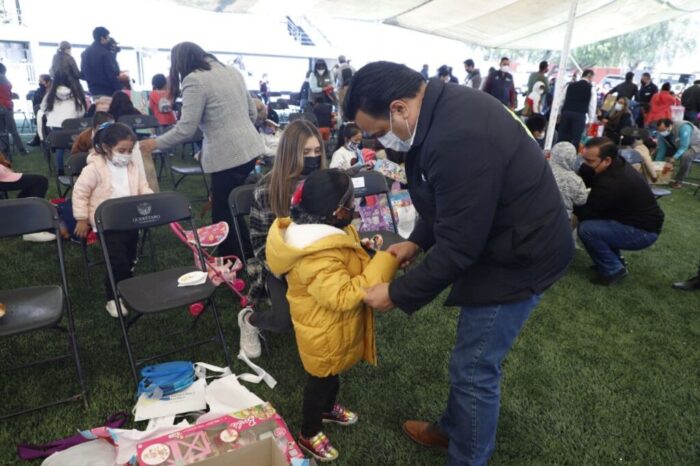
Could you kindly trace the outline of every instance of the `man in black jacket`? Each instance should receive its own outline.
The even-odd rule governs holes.
[[[618,154],[617,146],[607,138],[593,138],[587,142],[583,156],[585,161],[578,172],[591,190],[586,205],[573,208],[579,222],[578,235],[595,264],[598,274],[594,282],[606,286],[616,284],[628,274],[625,263],[620,254],[621,250],[642,250],[652,245],[657,239],[663,225],[664,215],[643,176],[639,173]]]
[[[700,80],[695,80],[692,86],[688,87],[683,93],[681,97],[681,103],[685,108],[684,119],[698,125],[698,116],[700,113]]]
[[[544,291],[563,275],[574,253],[569,223],[555,180],[538,146],[522,123],[508,109],[486,94],[463,86],[450,86],[436,79],[425,83],[421,75],[403,65],[387,62],[372,62],[354,74],[344,105],[346,115],[387,148],[405,153],[409,192],[420,217],[409,240],[389,248],[404,266],[413,261],[421,250],[426,252],[422,261],[390,284],[381,284],[366,291],[365,303],[379,310],[388,310],[395,306],[411,314],[429,303],[446,288],[453,286],[445,305],[462,307],[449,373],[452,388],[447,406],[439,424],[407,420],[402,429],[410,438],[423,445],[449,447],[449,464],[485,464],[494,450],[499,401],[500,364]]]
[[[98,27],[93,30],[94,42],[81,54],[81,67],[83,78],[87,81],[89,91],[95,100],[102,96],[106,96],[110,97],[117,91],[121,90],[121,85],[119,81],[120,68],[116,60],[116,55],[113,50],[114,44],[110,37],[109,32],[105,27]]]
[[[625,81],[619,84],[612,89],[608,94],[612,94],[616,93],[618,99],[624,97],[631,100],[637,95],[638,91],[638,86],[633,82],[634,76],[634,72],[628,72],[625,76]]]
[[[644,127],[644,118],[649,109],[651,98],[658,92],[658,88],[652,81],[650,73],[646,72],[642,74],[640,82],[640,87],[635,99],[637,105],[633,107],[633,115],[639,127]]]
[[[587,124],[587,116],[589,125],[596,119],[596,106],[597,102],[596,93],[593,84],[593,80],[594,74],[593,70],[587,69],[582,72],[582,78],[578,81],[567,85],[563,102],[558,130],[559,134],[559,142],[564,141],[572,143],[576,149],[578,146]]]

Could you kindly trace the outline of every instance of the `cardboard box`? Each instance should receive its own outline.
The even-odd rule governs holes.
[[[230,452],[195,463],[194,464],[198,466],[288,466],[289,464],[275,443],[270,437],[264,440]]]
[[[144,442],[137,445],[138,465],[145,466],[172,465],[176,464],[180,466],[206,464],[202,462],[269,440],[276,446],[287,464],[293,459],[304,459],[303,454],[291,435],[284,421],[269,403],[260,405],[183,429],[179,431]]]

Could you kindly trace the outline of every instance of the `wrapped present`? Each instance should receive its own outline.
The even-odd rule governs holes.
[[[374,170],[377,171],[387,178],[397,181],[401,183],[406,184],[407,182],[406,173],[404,168],[400,165],[387,159],[380,159],[376,161],[374,166]]]
[[[231,452],[270,438],[276,445],[289,464],[294,460],[303,460],[304,456],[291,435],[284,421],[269,402],[254,407],[204,422],[167,435],[150,440],[137,445],[138,464],[150,466],[160,465],[167,466],[183,466],[193,464]]]

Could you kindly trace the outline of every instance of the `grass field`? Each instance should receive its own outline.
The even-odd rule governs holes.
[[[579,250],[566,276],[545,294],[504,363],[503,394],[497,446],[491,465],[699,465],[700,455],[700,294],[672,291],[671,282],[690,277],[696,272],[700,248],[693,240],[700,228],[700,202],[688,187],[661,201],[667,219],[660,239],[649,251],[626,253],[631,273],[619,287],[603,288],[590,284],[589,258]],[[406,418],[433,419],[440,414],[448,394],[447,365],[455,337],[457,309],[442,307],[440,298],[410,318],[400,311],[378,316],[377,339],[380,361],[378,369],[361,364],[342,377],[340,401],[360,414],[360,423],[350,428],[331,427],[326,431],[341,453],[337,465],[441,465],[447,455],[413,445],[399,431],[400,422]],[[102,267],[92,268],[88,285],[77,245],[65,243],[70,291],[91,400],[88,411],[76,402],[3,422],[0,431],[0,465],[21,464],[14,453],[18,442],[42,443],[75,433],[76,429],[100,425],[107,416],[118,411],[132,411],[135,393],[117,321],[109,317],[104,309]],[[262,385],[249,386],[257,395],[272,402],[296,434],[299,430],[301,398],[304,377],[292,334],[268,336],[270,352],[257,361],[279,381],[274,391]],[[57,281],[53,243],[37,244],[14,240],[0,240],[0,281],[2,289]],[[77,386],[72,365],[65,364],[2,375],[0,392],[4,412],[23,403],[34,403],[55,395],[73,393]],[[58,334],[47,332],[0,342],[2,368],[65,347],[65,340]],[[190,253],[166,229],[155,233],[160,266],[191,263]],[[142,320],[135,335],[152,339],[187,323],[191,317],[184,311]],[[237,300],[223,287],[216,296],[232,353],[238,352]],[[206,345],[178,357],[222,365],[224,361],[219,345]],[[15,158],[18,171],[46,174],[46,165],[37,150],[28,156]],[[201,197],[200,180],[190,180],[182,188],[192,197]],[[203,316],[198,332],[213,331],[211,315]],[[144,258],[136,273],[150,270],[152,263]],[[152,342],[147,349],[166,349],[167,342]],[[243,372],[246,368],[236,361],[234,371]],[[55,180],[51,180],[50,198],[55,196]]]

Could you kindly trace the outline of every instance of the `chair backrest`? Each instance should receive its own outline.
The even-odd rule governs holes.
[[[229,204],[232,215],[234,217],[249,215],[252,204],[254,200],[254,195],[255,185],[251,184],[240,186],[232,191],[229,196]]]
[[[51,131],[47,139],[49,146],[53,149],[65,149],[69,150],[72,148],[74,140],[75,140],[81,131],[78,129],[64,129],[60,130]]]
[[[75,177],[79,176],[86,165],[87,161],[88,153],[86,152],[82,152],[71,155],[66,164],[66,172],[71,176]]]
[[[126,115],[119,118],[118,122],[126,125],[130,127],[135,131],[141,129],[153,129],[161,127],[159,123],[155,116],[151,115]]]
[[[381,173],[374,171],[363,171],[352,177],[355,190],[355,197],[361,197],[382,194],[388,194],[389,190],[385,177]]]
[[[59,223],[58,215],[54,206],[48,201],[44,199],[34,198],[23,198],[19,199],[12,199],[0,201],[0,237],[16,236],[35,232],[48,230],[57,231]]]
[[[132,196],[107,200],[98,206],[95,215],[97,227],[99,232],[114,231],[128,231],[159,226],[175,222],[191,219],[191,211],[189,201],[183,194],[176,192],[161,192],[161,193]]]
[[[78,129],[83,130],[92,127],[93,118],[70,118],[63,121],[61,125],[62,129],[74,129],[72,130]]]

